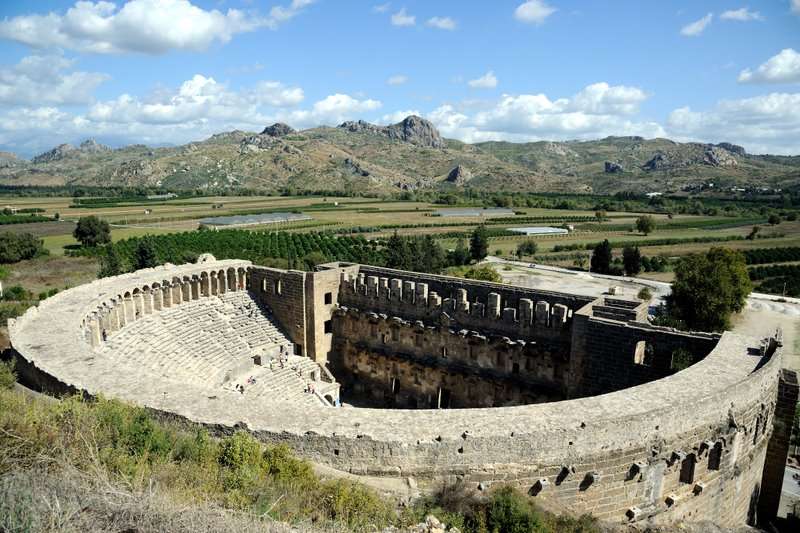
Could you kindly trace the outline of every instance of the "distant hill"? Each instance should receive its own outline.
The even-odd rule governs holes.
[[[514,143],[506,142],[465,143],[443,138],[433,124],[413,115],[394,125],[380,126],[361,121],[346,122],[337,127],[320,127],[297,132],[285,124],[268,125],[261,133],[234,131],[216,134],[206,140],[175,147],[152,148],[138,144],[114,150],[88,139],[76,147],[65,143],[28,161],[0,153],[0,185],[29,185],[158,186],[199,189],[248,187],[272,191],[288,188],[299,190],[343,190],[370,192],[471,187],[486,190],[510,190],[608,193],[620,191],[646,192],[680,190],[683,186],[714,182],[716,187],[747,186],[790,188],[800,187],[800,156],[748,155],[743,148],[729,143],[710,144],[680,143],[666,139],[644,139],[640,137],[612,137],[590,141]]]

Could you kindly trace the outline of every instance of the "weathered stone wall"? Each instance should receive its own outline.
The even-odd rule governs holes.
[[[348,274],[356,271],[358,266],[340,267],[334,268],[322,268],[317,271],[307,273],[305,279],[305,301],[307,321],[306,334],[307,354],[321,364],[326,365],[333,341],[332,317],[333,311],[338,306],[342,274]]]
[[[271,310],[275,318],[291,341],[295,344],[295,354],[300,355],[305,355],[307,350],[307,341],[306,334],[308,327],[306,308],[306,273],[302,271],[285,270],[263,267],[252,267],[250,270],[249,285],[251,293]]]
[[[196,381],[171,379],[154,369],[122,360],[107,361],[93,347],[104,324],[135,318],[152,306],[200,297],[215,278],[218,290],[241,289],[243,279],[257,295],[263,280],[281,279],[304,294],[307,274],[251,268],[244,262],[217,262],[205,265],[169,266],[98,281],[59,293],[8,324],[12,347],[25,361],[25,372],[48,375],[64,389],[116,397],[228,432],[244,426],[266,442],[285,442],[305,457],[351,473],[417,477],[422,484],[436,480],[462,478],[468,483],[515,483],[550,506],[620,522],[651,517],[658,523],[677,519],[708,520],[733,527],[754,519],[768,444],[774,429],[781,368],[780,351],[764,350],[759,340],[726,332],[721,338],[684,335],[592,315],[592,301],[567,308],[571,326],[543,327],[529,337],[505,334],[501,326],[484,332],[470,327],[455,328],[439,321],[429,341],[449,338],[458,352],[475,339],[471,330],[490,339],[562,343],[583,358],[580,367],[601,370],[604,359],[626,361],[637,337],[656,344],[665,341],[712,351],[688,369],[644,384],[606,394],[558,402],[495,408],[402,410],[314,407],[289,403],[261,404],[244,399],[241,394]],[[289,291],[282,309],[276,295],[261,291],[265,302],[290,325],[308,319],[303,301]],[[507,361],[497,361],[498,350],[476,352],[490,371],[508,370],[508,362],[528,356],[518,344]],[[603,301],[599,312],[628,317],[629,309]],[[403,331],[413,331],[417,318],[403,314]],[[618,335],[623,339],[594,349],[595,340]],[[669,349],[652,355],[662,371]],[[375,307],[352,305],[371,321]],[[547,363],[531,371],[533,376],[548,378]],[[778,464],[779,452],[770,450],[770,465]],[[377,316],[381,324],[392,327],[392,318]],[[611,380],[602,386],[620,387],[620,380]],[[413,338],[402,334],[396,342],[407,343]],[[620,373],[630,373],[626,363],[618,367]],[[496,285],[487,284],[485,299]],[[413,274],[405,273],[405,281],[413,282]]]
[[[709,353],[719,340],[719,334],[695,333],[683,332],[668,328],[655,327],[643,322],[623,322],[594,316],[593,309],[577,313],[573,319],[572,346],[570,358],[572,385],[569,396],[587,396],[606,393],[641,384],[670,375],[676,371],[677,360],[682,350],[691,357],[691,362],[699,361]]]
[[[567,354],[560,343],[529,343],[501,337],[488,337],[473,331],[452,329],[436,325],[427,325],[421,321],[410,322],[399,318],[340,308],[333,316],[334,347],[332,365],[338,380],[360,397],[367,394],[380,404],[399,407],[431,408],[487,407],[533,403],[563,399],[562,377],[567,368]]]

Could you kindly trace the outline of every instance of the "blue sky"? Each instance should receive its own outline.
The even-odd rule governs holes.
[[[667,136],[679,140],[732,141],[754,152],[800,154],[800,0],[728,1],[676,1],[616,0],[612,2],[552,0],[479,1],[209,0],[136,0],[109,2],[41,1],[34,2],[0,2],[0,148],[29,156],[57,144],[92,137],[115,146],[131,143],[174,144],[203,139],[216,132],[233,129],[258,130],[279,119],[299,129],[360,118],[379,123],[395,122],[412,111],[433,121],[445,136],[467,141],[592,139],[609,135]]]

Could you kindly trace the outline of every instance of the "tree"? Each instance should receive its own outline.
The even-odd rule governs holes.
[[[595,246],[590,263],[590,271],[603,274],[610,274],[612,257],[612,247],[607,238],[602,242]]]
[[[44,248],[42,240],[29,233],[16,234],[9,232],[5,232],[0,235],[0,263],[14,263],[19,261],[33,258],[48,253]]]
[[[597,221],[598,222],[602,223],[603,222],[607,219],[607,212],[604,210],[599,210],[595,212],[595,217]]]
[[[97,247],[95,246],[106,244],[111,242],[110,227],[107,222],[93,215],[80,218],[72,235],[85,247]]]
[[[780,216],[776,214],[771,214],[768,218],[768,223],[771,225],[776,225],[780,224],[781,220]]]
[[[637,294],[637,298],[644,301],[650,301],[653,297],[652,293],[648,287],[643,287]]]
[[[457,266],[467,264],[470,262],[470,252],[465,240],[460,238],[456,245],[456,248],[448,254],[449,258],[448,263],[452,266]]]
[[[538,246],[536,242],[532,240],[528,240],[521,243],[517,246],[516,254],[520,259],[525,256],[532,256],[536,254],[538,250]]]
[[[681,259],[675,269],[675,280],[672,285],[672,294],[666,298],[670,316],[682,321],[689,329],[708,331],[721,331],[729,328],[732,313],[741,311],[752,288],[747,270],[744,256],[739,252],[728,249],[715,247],[703,254],[692,254]]]
[[[158,265],[157,255],[154,242],[149,236],[145,236],[138,243],[134,252],[134,270],[137,270],[147,268],[152,268]]]
[[[113,245],[105,245],[105,253],[100,256],[100,268],[97,276],[101,278],[119,275],[125,272],[120,256]]]
[[[637,275],[642,269],[642,258],[638,246],[625,246],[623,250],[623,264],[626,275],[631,276]]]
[[[470,256],[476,261],[481,261],[488,255],[488,234],[485,225],[481,224],[473,231],[470,241]]]
[[[755,240],[760,230],[760,226],[753,226],[753,227],[750,232],[746,237],[747,240]]]
[[[389,267],[404,270],[410,270],[411,266],[411,261],[409,248],[407,240],[399,236],[396,230],[393,235],[388,240],[386,244],[386,265]]]
[[[636,219],[636,226],[637,230],[645,235],[647,235],[655,230],[656,226],[655,220],[652,216],[644,215]]]
[[[465,271],[464,276],[465,278],[484,281],[496,282],[498,283],[502,282],[502,278],[496,270],[488,266],[481,267],[472,267]]]
[[[325,263],[329,261],[327,257],[321,252],[317,251],[312,251],[307,254],[302,258],[302,262],[304,267],[306,271],[313,271],[317,265]]]

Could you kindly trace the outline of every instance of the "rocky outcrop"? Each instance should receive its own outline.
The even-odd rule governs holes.
[[[364,177],[370,176],[370,172],[363,169],[360,163],[355,160],[347,157],[344,161],[344,166],[350,173]]]
[[[723,167],[730,168],[738,166],[738,162],[731,152],[724,149],[712,146],[708,146],[705,150],[703,159],[703,163],[715,167]]]
[[[250,153],[268,150],[275,146],[278,142],[278,138],[268,135],[251,135],[242,139],[240,143],[239,153],[244,155]]]
[[[729,152],[739,156],[743,157],[747,155],[746,150],[741,146],[726,142],[722,142],[717,144],[716,143],[716,147],[721,148]]]
[[[448,174],[446,178],[447,182],[458,186],[462,186],[468,181],[472,178],[472,173],[461,165],[456,165]]]
[[[284,123],[275,123],[270,126],[266,127],[260,134],[265,135],[272,137],[282,137],[297,132],[292,128]]]
[[[446,144],[436,128],[430,121],[414,115],[411,115],[400,122],[386,127],[385,132],[390,138],[397,139],[417,145],[435,148],[444,148]]]
[[[430,121],[411,114],[399,123],[383,127],[375,125],[362,120],[344,122],[338,126],[350,132],[383,135],[392,139],[403,141],[415,145],[434,148],[444,148],[446,143],[434,125]]]
[[[75,146],[66,143],[58,146],[47,152],[41,154],[31,159],[32,163],[37,164],[49,163],[60,160],[66,157],[77,150]]]
[[[161,184],[161,179],[165,176],[165,172],[158,164],[146,159],[137,159],[123,162],[114,172],[114,177],[115,181],[131,186],[144,184],[157,186]]]
[[[79,145],[78,150],[83,153],[88,153],[93,154],[107,152],[111,151],[110,147],[96,142],[95,140],[90,138],[84,141]]]
[[[620,173],[624,172],[623,166],[616,162],[604,161],[604,173]]]
[[[665,154],[661,153],[656,153],[653,157],[644,164],[642,168],[645,170],[650,171],[665,170],[670,168],[671,164],[670,160]]]

